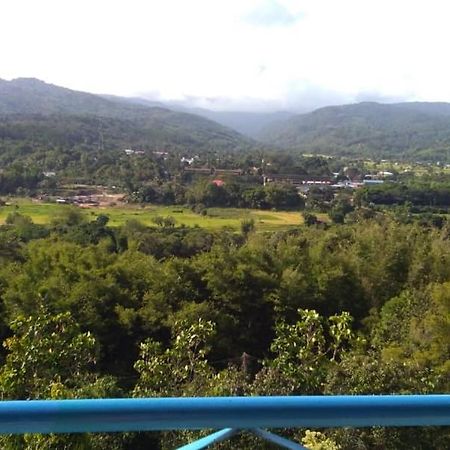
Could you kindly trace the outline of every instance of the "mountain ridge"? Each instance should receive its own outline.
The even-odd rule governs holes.
[[[294,113],[287,111],[262,112],[252,111],[218,110],[220,111],[187,105],[183,102],[170,101],[164,102],[138,97],[122,97],[107,95],[103,95],[104,98],[119,101],[153,107],[161,107],[180,112],[192,114],[206,118],[252,138],[256,138],[264,128],[271,123],[284,120],[295,115]]]
[[[411,157],[415,155],[433,159],[433,150],[436,157],[449,159],[450,149],[450,104],[443,102],[410,102],[387,104],[372,102],[362,102],[353,104],[324,107],[310,113],[297,115],[287,120],[267,127],[259,136],[262,142],[288,149],[311,153],[319,153],[333,155],[387,157]]]
[[[391,103],[365,102],[323,107],[308,113],[293,115],[289,112],[259,113],[228,111],[212,111],[200,108],[189,108],[177,103],[169,104],[143,99],[91,94],[49,84],[34,78],[19,78],[10,81],[0,80],[0,116],[25,116],[26,120],[18,119],[20,126],[31,126],[30,115],[77,117],[69,120],[74,127],[80,116],[89,116],[94,119],[107,118],[116,120],[109,123],[109,129],[121,128],[126,136],[139,135],[138,143],[148,138],[147,147],[159,146],[193,151],[197,148],[215,150],[239,150],[258,147],[289,150],[300,152],[355,157],[415,158],[434,161],[450,161],[450,102],[413,102]],[[258,138],[259,143],[249,137],[239,133],[238,129]],[[67,124],[61,127],[67,129]]]
[[[79,123],[77,118],[84,116],[96,119],[101,118],[117,120],[113,124],[119,128],[126,128],[125,133],[143,130],[150,140],[158,138],[154,145],[181,148],[185,145],[188,150],[194,150],[198,146],[204,148],[209,147],[227,150],[236,150],[253,146],[257,144],[249,138],[206,118],[193,114],[175,111],[158,106],[153,107],[116,100],[93,94],[73,90],[46,83],[40,80],[29,78],[21,78],[9,81],[0,80],[0,116],[16,117],[19,123],[30,125],[30,116],[37,116],[49,117],[54,116],[64,116],[74,126]],[[42,120],[39,125],[45,124]]]

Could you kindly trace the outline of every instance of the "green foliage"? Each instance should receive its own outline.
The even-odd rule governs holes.
[[[450,206],[450,185],[448,182],[424,181],[417,181],[406,183],[387,183],[380,185],[365,187],[359,190],[355,194],[355,203],[359,205],[367,205],[371,204],[380,205],[404,205],[406,204],[410,206],[430,208],[446,207]],[[420,211],[420,209],[415,210]]]
[[[171,216],[163,217],[160,216],[156,216],[152,218],[152,222],[161,227],[173,228],[176,224],[176,220]]]
[[[296,209],[304,208],[304,200],[299,195],[296,189],[293,185],[286,184],[270,183],[263,187],[258,185],[250,185],[234,183],[228,183],[218,186],[207,179],[201,180],[190,186],[186,193],[186,199],[190,205],[204,205],[205,207],[222,206],[259,209],[265,209],[276,208],[285,210]]]
[[[241,233],[245,236],[246,236],[251,232],[253,231],[255,227],[255,223],[253,219],[248,219],[250,220],[243,220],[241,223]]]
[[[297,115],[285,121],[270,124],[261,134],[262,141],[284,148],[299,150],[306,153],[377,158],[407,158],[415,160],[442,161],[449,161],[448,150],[450,145],[449,120],[449,105],[434,103],[402,103],[389,105],[370,102],[365,102],[357,104],[326,107],[307,114]]]
[[[351,213],[355,209],[351,204],[349,199],[340,199],[335,201],[330,210],[329,215],[332,221],[332,222],[340,224],[344,223],[345,218],[347,214]]]
[[[276,233],[248,232],[246,236],[228,229],[213,233],[200,228],[147,227],[134,220],[119,228],[110,228],[106,214],[90,222],[67,209],[54,225],[38,227],[21,214],[11,214],[7,224],[0,227],[0,280],[1,334],[5,341],[0,372],[0,388],[4,398],[65,398],[122,396],[253,395],[417,393],[447,392],[449,388],[449,323],[450,243],[448,226],[427,229],[416,223],[404,223],[383,214],[351,221],[348,213],[344,224],[304,227]],[[429,441],[432,448],[448,448],[448,435],[441,429],[427,430],[375,429],[360,430],[325,430],[320,436],[299,430],[281,430],[288,437],[327,448],[415,448]],[[172,448],[202,435],[196,431],[151,434],[3,437],[2,448],[96,448],[105,449]],[[246,434],[225,444],[221,448],[271,448]]]
[[[308,430],[306,430],[305,435],[302,439],[302,444],[309,450],[340,450],[341,446],[337,444],[320,432]]]
[[[5,224],[0,227],[0,338],[5,341],[0,357],[0,394],[3,399],[170,396],[436,393],[450,390],[450,228],[445,218],[450,201],[448,175],[422,175],[420,179],[396,172],[396,182],[361,189],[352,196],[347,190],[337,193],[327,186],[312,186],[304,199],[291,184],[262,183],[261,174],[327,177],[338,171],[340,179],[362,177],[363,163],[257,150],[255,143],[218,125],[195,116],[67,91],[32,80],[0,81],[3,115],[0,120],[0,193],[61,195],[75,184],[114,186],[126,192],[130,202],[189,206],[97,209],[86,213],[66,205],[0,204]],[[447,160],[450,143],[448,105],[360,105],[324,109],[291,120],[280,134],[273,132],[271,138],[303,152],[370,155]],[[389,449],[450,448],[450,434],[444,429],[372,428],[327,430],[280,430],[283,434],[311,448],[324,450],[384,448]],[[1,436],[0,447],[9,450],[65,449],[138,450],[145,448],[172,448],[202,435],[203,431],[153,433]],[[218,448],[273,448],[247,434],[221,444]],[[299,212],[271,213],[267,209],[302,210],[306,227],[299,227]],[[316,212],[328,213],[332,223],[321,224]],[[282,225],[287,231],[260,233]],[[190,167],[180,159],[196,155]],[[213,231],[185,226],[206,224]],[[144,152],[124,154],[125,147]],[[234,207],[267,211],[239,210]]]
[[[206,357],[215,328],[212,322],[199,319],[191,325],[186,322],[176,322],[173,329],[172,345],[164,350],[160,343],[150,340],[141,343],[139,357],[134,366],[139,375],[139,378],[132,394],[136,397],[171,396],[202,396],[207,395],[207,390],[213,378],[214,372],[208,364]],[[199,437],[197,432],[167,432],[161,434],[162,448],[173,448],[180,445],[190,439]]]
[[[313,214],[308,212],[303,212],[302,215],[304,222],[306,226],[310,226],[318,224],[319,222],[316,215]]]
[[[86,222],[86,218],[80,209],[73,206],[68,206],[65,208],[60,210],[58,214],[54,217],[52,221],[52,225],[56,227],[71,227],[80,225]]]
[[[33,192],[38,186],[44,177],[37,167],[30,167],[15,161],[6,169],[0,172],[0,193],[17,193],[22,195],[26,195]]]
[[[104,397],[119,394],[112,377],[97,377],[92,370],[96,363],[97,353],[95,340],[90,333],[82,333],[68,312],[51,316],[42,306],[36,317],[19,317],[10,325],[14,335],[6,340],[4,345],[8,352],[5,363],[0,371],[0,391],[2,399],[47,399]],[[55,450],[60,448],[86,450],[102,440],[101,436],[77,435],[34,435],[26,434],[22,436],[0,436],[1,447],[10,450],[17,449],[32,450],[36,449]],[[102,437],[107,441],[108,437]],[[110,440],[112,445],[114,440]]]
[[[14,140],[19,137],[36,143],[45,142],[51,145],[68,144],[85,144],[107,151],[112,148],[141,148],[149,143],[154,148],[178,148],[196,151],[203,146],[210,148],[243,148],[252,146],[252,141],[225,127],[196,115],[178,112],[158,107],[153,107],[122,100],[73,91],[32,79],[18,79],[2,83],[0,89],[2,100],[0,104],[0,112],[3,117],[0,123],[0,136],[6,140]]]
[[[275,358],[270,362],[270,368],[279,373],[283,380],[289,380],[290,384],[289,388],[290,392],[298,394],[311,394],[320,392],[329,364],[335,362],[345,348],[352,344],[354,338],[351,328],[352,317],[344,312],[339,315],[329,317],[326,322],[316,311],[308,310],[298,310],[299,317],[296,323],[292,325],[282,322],[278,323],[275,330],[276,336],[271,346],[271,351],[275,354]]]
[[[34,239],[43,238],[48,236],[49,232],[45,227],[38,225],[34,224],[31,218],[23,215],[16,211],[9,214],[5,221],[6,224],[11,226],[13,233],[22,241],[27,242]]]
[[[135,368],[139,375],[139,380],[134,391],[134,395],[139,397],[160,396],[203,396],[202,392],[212,374],[211,370],[207,364],[206,355],[209,349],[208,345],[214,332],[214,323],[200,319],[195,323],[189,326],[186,322],[176,322],[174,326],[174,336],[171,347],[163,351],[159,343],[150,340],[140,344],[140,359],[135,363]]]
[[[81,333],[78,327],[68,313],[51,315],[41,307],[39,315],[35,317],[20,317],[11,323],[11,328],[15,335],[5,340],[4,345],[8,352],[5,365],[0,370],[0,391],[3,399],[27,399],[58,398],[84,396],[88,397],[96,392],[101,385],[97,384],[97,380],[89,375],[90,369],[95,363],[97,354],[95,340],[90,333]]]
[[[347,354],[338,366],[336,366],[329,372],[325,389],[325,393],[334,395],[339,394],[365,394],[369,395],[384,394],[425,394],[441,392],[439,376],[431,369],[422,367],[414,361],[391,359],[387,362],[372,352],[361,354],[357,353],[353,354]],[[371,448],[404,449],[414,449],[431,448],[436,449],[447,448],[450,443],[450,434],[447,429],[429,428],[390,428],[348,429],[327,430],[327,435],[337,442],[342,443],[343,448],[354,448],[367,449]]]

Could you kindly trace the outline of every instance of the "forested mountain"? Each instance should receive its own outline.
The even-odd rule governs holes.
[[[171,110],[193,114],[204,117],[225,126],[235,130],[242,134],[256,139],[264,129],[275,122],[284,121],[296,115],[288,111],[266,112],[242,111],[219,111],[191,106],[188,102],[181,101],[177,102],[161,102],[138,97],[129,98],[112,96],[102,96],[105,98],[123,102],[154,107],[161,107],[171,109]]]
[[[0,80],[0,142],[2,153],[6,150],[5,145],[28,145],[30,134],[32,142],[49,138],[52,144],[58,135],[57,143],[72,141],[77,144],[94,144],[107,150],[141,146],[149,150],[232,151],[258,147],[257,143],[235,131],[239,131],[250,136],[258,136],[262,142],[276,148],[286,148],[301,152],[362,157],[401,158],[434,161],[450,161],[450,103],[413,103],[382,104],[369,102],[322,108],[310,113],[291,116],[289,112],[264,113],[213,111],[199,108],[189,108],[181,104],[164,104],[143,99],[93,95],[52,85],[36,79],[20,78],[10,81]]]
[[[61,113],[78,114],[82,113],[99,114],[106,114],[114,105],[108,101],[91,94],[73,91],[68,89],[51,85],[39,80],[30,78],[20,78],[9,81],[0,80],[0,114],[48,114]]]
[[[231,111],[214,111],[206,109],[197,108],[190,111],[193,113],[205,117],[218,123],[233,129],[245,135],[255,138],[257,138],[264,128],[279,121],[284,121],[292,117],[292,113],[283,111],[277,112],[253,112]]]
[[[270,144],[306,152],[355,156],[393,157],[398,158],[404,157],[428,160],[450,160],[450,103],[422,103],[418,102],[391,104],[366,102],[357,104],[322,108],[307,114],[298,115],[286,121],[277,123],[267,127],[260,136],[261,140]]]
[[[58,135],[75,136],[82,143],[93,139],[97,142],[99,138],[99,129],[103,128],[103,138],[113,147],[138,145],[145,144],[152,148],[185,148],[189,150],[216,149],[236,150],[253,146],[253,142],[234,131],[202,117],[158,107],[152,107],[130,103],[54,86],[35,79],[18,79],[7,82],[0,79],[0,116],[2,116],[2,140],[22,139],[22,135],[27,136],[31,134],[42,137]]]
[[[81,115],[17,115],[0,117],[0,145],[3,150],[16,144],[20,146],[32,145],[26,152],[32,152],[35,147],[40,144],[47,146],[58,145],[69,149],[77,145],[101,147],[106,151],[111,149],[138,148],[157,150],[184,149],[189,150],[224,149],[243,148],[251,143],[230,130],[223,129],[219,126],[211,126],[199,119],[197,125],[193,126],[196,120],[178,115],[165,110],[160,110],[154,114],[138,120],[122,120],[117,118]]]

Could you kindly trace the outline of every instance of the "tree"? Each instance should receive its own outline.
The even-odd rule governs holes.
[[[55,227],[66,227],[77,226],[86,222],[86,218],[79,208],[72,206],[68,206],[61,209],[56,216],[52,219],[52,225]]]
[[[281,320],[276,326],[276,336],[271,345],[271,350],[275,356],[273,360],[267,362],[267,371],[278,374],[289,394],[317,394],[321,392],[329,366],[337,362],[345,350],[355,343],[355,337],[351,329],[352,318],[349,314],[344,312],[326,319],[320,316],[316,311],[299,309],[298,314],[298,320],[291,325]],[[266,374],[271,379],[277,379],[271,375]]]
[[[172,345],[164,350],[160,343],[148,339],[140,345],[140,355],[138,360],[135,364],[135,369],[140,376],[133,392],[133,396],[138,397],[163,396],[202,396],[206,395],[214,373],[208,364],[206,356],[210,348],[211,339],[215,331],[214,323],[200,319],[190,325],[186,322],[176,322],[173,331]],[[186,432],[161,432],[161,441],[164,449],[177,447],[193,436],[197,437],[198,433]]]
[[[39,314],[34,317],[19,317],[10,325],[14,335],[6,340],[4,345],[8,352],[5,364],[0,370],[0,391],[2,399],[44,399],[109,397],[119,394],[112,377],[100,377],[94,372],[97,353],[95,340],[90,333],[82,333],[68,313],[52,315],[42,306]],[[13,450],[18,448],[26,450],[42,449],[49,450],[66,449],[81,450],[93,448],[103,437],[95,435],[34,435],[26,434],[21,436],[0,436],[0,442],[3,449]],[[113,438],[110,443],[112,449],[118,448]],[[103,441],[109,441],[104,436]]]
[[[335,223],[341,224],[344,223],[345,218],[347,214],[355,210],[348,199],[340,199],[333,203],[331,209],[329,213],[331,220]]]
[[[196,323],[189,325],[185,322],[176,322],[173,329],[172,346],[164,351],[160,343],[150,340],[141,343],[139,360],[135,364],[135,368],[139,375],[139,379],[134,391],[134,395],[139,397],[160,396],[194,396],[203,395],[202,392],[212,374],[206,359],[210,343],[215,330],[214,323],[199,319]]]
[[[282,209],[303,208],[304,206],[304,200],[299,194],[295,186],[289,184],[285,184],[269,183],[264,189],[266,198],[265,200],[269,208],[270,207]]]
[[[302,215],[305,225],[310,226],[318,224],[319,222],[316,215],[313,214],[308,212],[303,212]]]
[[[241,232],[246,238],[250,232],[254,230],[255,226],[255,223],[253,218],[249,219],[248,219],[241,221],[241,227],[240,225],[241,231]]]

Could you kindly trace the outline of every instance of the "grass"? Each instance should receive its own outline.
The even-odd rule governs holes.
[[[146,225],[154,225],[152,219],[156,216],[166,217],[171,215],[176,221],[176,225],[198,226],[213,230],[229,227],[238,230],[242,220],[254,219],[257,231],[273,231],[284,230],[297,227],[303,223],[301,213],[297,211],[265,211],[248,209],[228,208],[209,208],[206,216],[200,215],[193,212],[188,208],[177,206],[169,206],[147,205],[143,207],[136,205],[120,205],[112,207],[95,207],[81,210],[93,221],[100,213],[110,216],[110,226],[120,226],[132,219],[137,220]],[[7,215],[15,211],[31,217],[34,223],[47,224],[56,216],[70,206],[51,203],[42,203],[27,199],[13,199],[8,206],[0,207],[0,224],[4,223]],[[320,219],[326,221],[326,215],[319,215]]]

